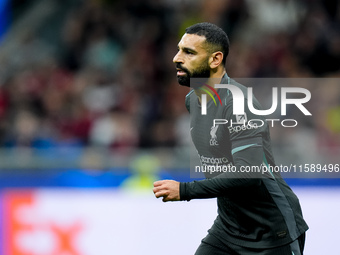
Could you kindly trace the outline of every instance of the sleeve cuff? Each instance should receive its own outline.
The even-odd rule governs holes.
[[[185,201],[190,201],[190,198],[187,191],[187,183],[183,182],[180,182],[180,200],[182,201],[187,200]]]

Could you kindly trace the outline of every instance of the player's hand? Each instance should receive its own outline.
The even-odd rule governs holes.
[[[179,201],[180,199],[180,190],[179,192],[180,187],[180,183],[176,181],[172,180],[160,180],[162,181],[158,181],[154,182],[154,186],[153,191],[156,197],[156,198],[163,197],[163,202],[172,201]]]

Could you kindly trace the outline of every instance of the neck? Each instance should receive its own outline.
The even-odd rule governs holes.
[[[210,76],[206,83],[207,84],[213,87],[214,87],[214,85],[220,82],[222,78],[226,73],[226,70],[224,69],[220,70],[215,72],[213,71],[212,70]],[[202,90],[198,88],[193,90],[195,91],[195,95],[196,94],[198,98],[200,103],[201,103],[201,95],[206,93]],[[207,102],[212,99],[209,97],[207,97]],[[208,88],[204,88],[211,92],[213,92]]]

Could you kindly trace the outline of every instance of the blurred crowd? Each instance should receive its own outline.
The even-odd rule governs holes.
[[[227,65],[228,75],[236,79],[246,77],[301,78],[340,77],[340,1],[302,0],[161,0],[87,1],[83,0],[69,8],[65,19],[61,19],[53,47],[36,33],[26,37],[20,49],[5,63],[12,68],[1,78],[0,95],[0,147],[31,147],[35,148],[99,146],[115,149],[170,147],[185,145],[190,139],[188,132],[189,117],[184,105],[184,98],[189,89],[178,86],[172,57],[176,54],[177,44],[186,27],[198,22],[207,21],[221,26],[228,34],[231,42]],[[318,86],[310,86],[312,96],[317,95],[322,106],[314,120],[303,124],[306,130],[312,130],[321,143],[331,148],[340,146],[340,85],[329,84],[322,89]]]

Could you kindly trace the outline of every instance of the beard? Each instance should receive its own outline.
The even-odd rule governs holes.
[[[181,66],[181,64],[177,63],[176,66],[176,68],[178,68],[185,72],[186,74],[187,75],[177,76],[178,83],[183,86],[190,87],[190,78],[204,78],[208,79],[210,76],[210,66],[209,66],[207,61],[199,67],[195,70],[194,70],[191,72],[187,69]],[[195,88],[201,86],[202,84],[198,86],[194,86],[194,84],[191,84],[191,87]]]

